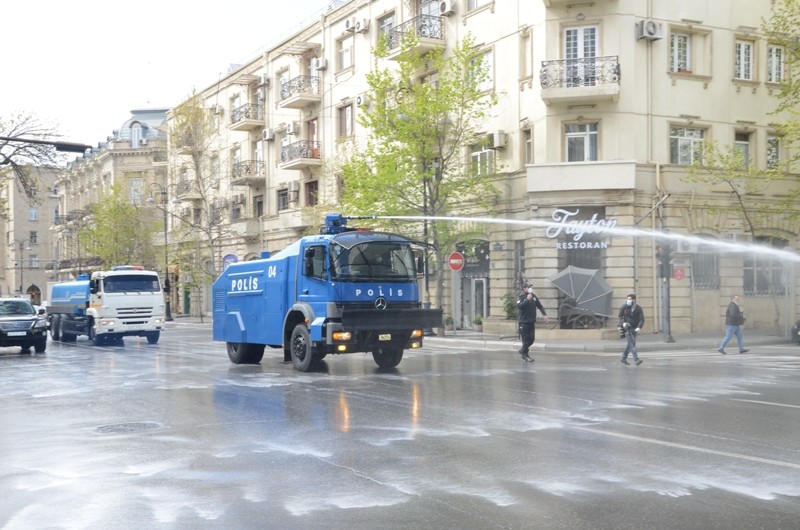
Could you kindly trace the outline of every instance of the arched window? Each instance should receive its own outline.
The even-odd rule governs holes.
[[[133,123],[131,126],[130,144],[131,148],[136,148],[140,147],[140,145],[142,138],[142,127],[140,123]]]

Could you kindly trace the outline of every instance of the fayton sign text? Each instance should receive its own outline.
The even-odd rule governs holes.
[[[607,248],[609,242],[580,242],[585,234],[601,234],[613,229],[617,224],[616,219],[599,219],[596,213],[589,219],[580,220],[576,218],[581,209],[571,211],[559,208],[552,213],[553,222],[548,226],[545,233],[548,238],[555,239],[564,234],[571,236],[571,242],[557,243],[557,248],[562,249],[593,248]]]

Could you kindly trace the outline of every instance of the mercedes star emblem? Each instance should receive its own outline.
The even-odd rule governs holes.
[[[382,297],[380,297],[375,300],[375,307],[380,310],[385,310],[387,307],[388,303],[386,299]]]

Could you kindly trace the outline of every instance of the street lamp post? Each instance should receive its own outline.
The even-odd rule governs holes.
[[[153,204],[160,208],[163,212],[163,225],[164,247],[164,260],[165,266],[164,273],[165,309],[167,321],[174,321],[171,312],[169,270],[168,235],[168,230],[167,226],[168,220],[168,196],[167,189],[158,183],[154,182],[149,185],[151,191],[151,195],[147,200],[148,204]],[[152,187],[157,187],[161,200],[161,206],[159,207],[156,200],[152,194]]]
[[[30,241],[25,239],[21,240],[13,239],[9,245],[16,254],[17,247],[18,245],[19,251],[20,274],[19,281],[20,283],[19,288],[19,292],[21,296],[23,294],[24,284],[24,250],[31,250],[30,245]],[[25,245],[26,242],[28,245],[26,249]]]

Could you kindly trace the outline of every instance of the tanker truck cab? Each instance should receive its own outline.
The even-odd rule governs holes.
[[[233,363],[258,363],[262,359],[265,345],[284,350],[284,361],[291,361],[299,371],[308,371],[314,363],[330,354],[370,352],[379,367],[394,367],[400,363],[405,349],[423,347],[423,328],[441,326],[441,309],[422,309],[412,241],[400,235],[369,231],[344,229],[341,217],[337,216],[341,223],[338,229],[328,221],[321,235],[304,237],[271,258],[231,265],[215,283],[214,339],[228,342],[228,354]],[[234,291],[239,281],[251,286],[256,284],[264,286],[249,295]]]

